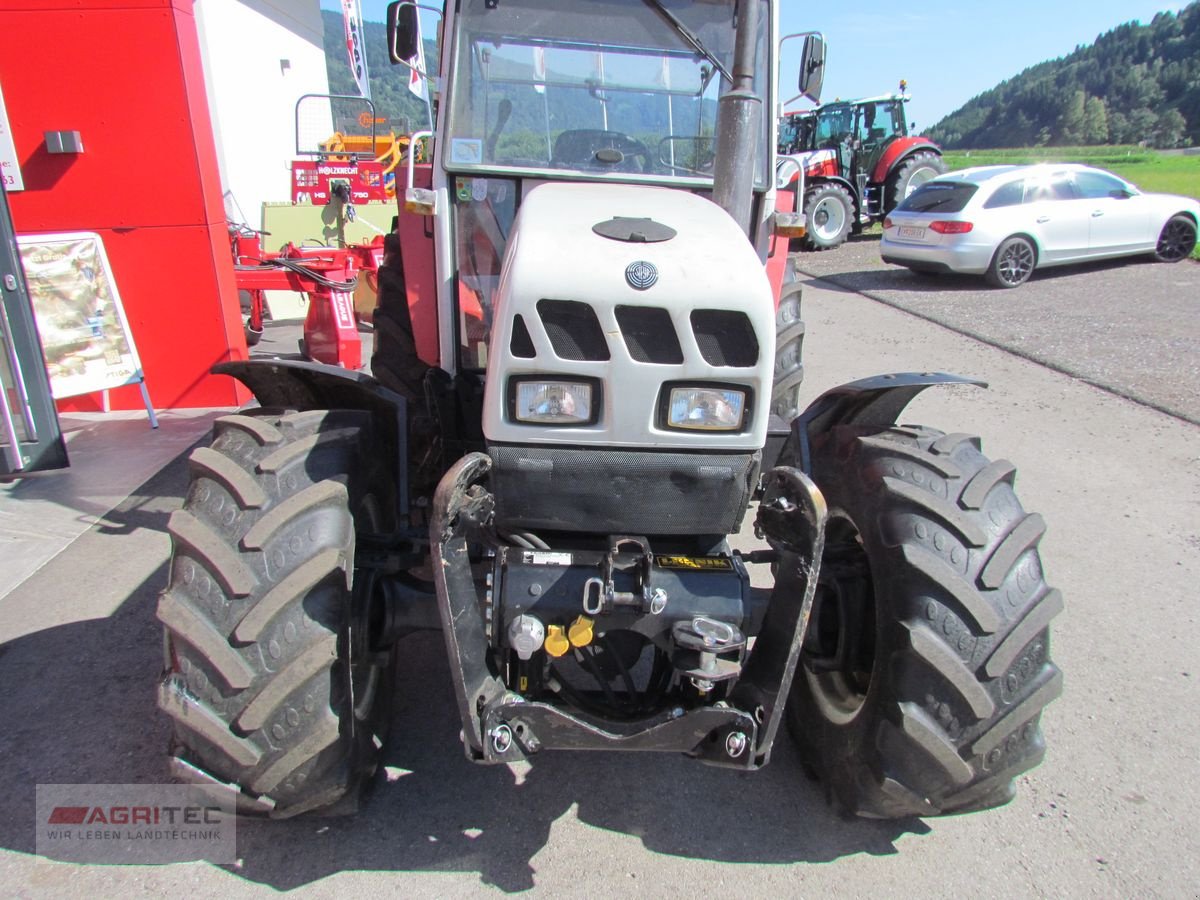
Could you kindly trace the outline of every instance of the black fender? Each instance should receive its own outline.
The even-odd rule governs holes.
[[[950,373],[899,373],[878,375],[841,385],[825,392],[810,404],[806,410],[793,420],[789,436],[780,455],[778,464],[794,466],[811,475],[811,445],[816,438],[839,426],[848,425],[885,429],[895,425],[902,411],[923,390],[936,385],[963,384],[986,388],[988,384],[980,380],[951,374]]]
[[[851,195],[852,201],[856,208],[860,208],[862,203],[859,188],[847,178],[842,176],[829,176],[823,175],[806,179],[804,186],[804,191],[806,195],[815,188],[823,184],[839,184],[847,189]],[[803,211],[803,198],[801,198],[801,204],[798,208]]]
[[[306,360],[279,360],[257,359],[219,363],[210,370],[212,374],[230,375],[244,384],[262,407],[300,410],[325,409],[343,409],[364,410],[372,413],[386,442],[383,453],[396,461],[394,474],[400,514],[408,515],[408,411],[406,398],[385,387],[368,374]]]

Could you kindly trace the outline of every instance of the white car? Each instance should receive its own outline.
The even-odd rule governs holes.
[[[1014,288],[1025,282],[1036,268],[1131,255],[1150,254],[1164,262],[1177,262],[1190,256],[1196,244],[1200,201],[1182,196],[1146,193],[1109,172],[1081,165],[1043,164],[1036,165],[979,167],[952,172],[924,183],[886,217],[880,247],[883,260],[918,271],[981,274],[995,287]]]

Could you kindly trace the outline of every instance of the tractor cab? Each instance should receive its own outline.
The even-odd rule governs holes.
[[[880,98],[858,101],[854,105],[852,142],[856,148],[857,167],[866,173],[872,171],[890,143],[897,138],[908,136],[904,105],[908,99],[905,95],[891,95]]]
[[[736,20],[732,3],[670,4],[584,0],[565,5],[554,0],[470,0],[447,6],[440,25],[442,70],[422,72],[441,85],[427,196],[410,174],[407,209],[425,213],[438,250],[439,308],[457,309],[453,322],[439,322],[440,358],[428,361],[450,372],[484,372],[488,367],[488,350],[504,259],[519,210],[533,189],[545,184],[586,182],[672,188],[710,197],[714,186],[719,97],[730,90],[735,54]],[[759,227],[773,211],[771,169],[772,122],[762,114],[749,141],[752,220]],[[392,60],[414,68],[420,64],[418,15],[428,34],[427,7],[404,0],[390,8]],[[773,29],[769,3],[761,2],[753,52],[752,87],[770,109]]]

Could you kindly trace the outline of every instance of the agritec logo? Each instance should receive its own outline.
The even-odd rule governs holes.
[[[236,824],[233,789],[184,785],[37,785],[36,851],[41,858],[79,862],[154,864],[194,860],[228,863],[236,862]]]

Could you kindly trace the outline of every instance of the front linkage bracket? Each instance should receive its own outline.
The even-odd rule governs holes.
[[[751,711],[761,726],[754,748],[752,768],[761,768],[769,762],[772,745],[780,727],[814,601],[825,537],[827,509],[822,493],[804,473],[791,467],[779,467],[767,472],[755,527],[756,535],[766,540],[778,554],[774,586],[760,634],[731,697],[734,706]]]
[[[481,727],[483,712],[489,705],[502,701],[506,693],[505,685],[491,667],[488,639],[469,557],[469,540],[480,533],[490,517],[491,497],[478,486],[491,470],[491,459],[485,454],[475,452],[463,456],[444,475],[435,491],[430,526],[431,552],[439,611],[463,729],[462,738],[468,758],[479,761],[485,758],[484,737]]]
[[[769,472],[756,526],[778,555],[778,575],[762,630],[728,702],[690,708],[674,707],[634,722],[599,721],[548,702],[529,701],[507,690],[491,660],[483,612],[469,556],[471,542],[486,543],[491,535],[492,496],[481,486],[491,469],[490,457],[476,452],[461,458],[443,477],[434,496],[430,534],[438,603],[462,725],[464,749],[472,761],[491,763],[515,761],[546,749],[672,751],[688,754],[710,764],[752,770],[767,764],[782,717],[815,595],[827,513],[823,497],[810,479],[797,469],[778,468]]]

